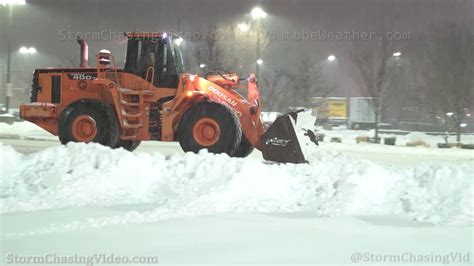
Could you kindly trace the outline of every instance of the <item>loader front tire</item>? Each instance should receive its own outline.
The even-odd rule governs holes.
[[[128,151],[132,152],[133,151],[140,145],[141,141],[137,140],[118,140],[117,145],[116,144],[115,148],[123,148]]]
[[[227,106],[216,102],[208,101],[204,101],[194,105],[183,114],[178,127],[178,139],[183,151],[197,153],[202,149],[206,149],[212,153],[224,153],[231,155],[235,152],[241,140],[242,134],[239,120],[234,112]]]
[[[119,130],[117,118],[111,108],[101,101],[90,99],[84,99],[73,103],[70,105],[61,113],[59,121],[58,132],[59,139],[62,144],[65,144],[69,142],[83,142],[87,143],[92,142],[98,143],[105,146],[114,147],[117,145],[119,134]]]
[[[235,151],[232,155],[232,157],[243,158],[247,157],[254,149],[254,147],[242,133],[242,135],[241,142]]]

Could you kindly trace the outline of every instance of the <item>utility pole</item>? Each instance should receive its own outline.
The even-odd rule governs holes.
[[[6,111],[8,114],[10,107],[10,99],[12,95],[11,73],[11,56],[12,58],[11,49],[11,43],[9,31],[10,31],[12,16],[12,8],[11,4],[6,5],[7,11],[7,24],[6,22],[7,27],[5,33],[6,33],[7,45],[7,71],[6,75],[5,96],[5,105]]]
[[[6,82],[5,101],[5,105],[6,111],[8,114],[10,107],[10,98],[12,97],[12,93],[11,74],[11,43],[9,39],[7,39],[7,69]]]
[[[257,82],[259,79],[259,71],[260,49],[260,22],[261,21],[257,20],[257,37],[256,54],[256,58],[255,62],[256,66],[256,76]]]
[[[260,46],[261,46],[260,42],[261,28],[261,24],[260,20],[266,18],[267,14],[264,10],[259,7],[254,7],[251,12],[251,16],[254,21],[256,21],[256,30],[257,38],[256,57],[255,61],[256,67],[256,75],[257,81],[259,78],[259,65],[263,63],[262,59],[260,57]]]
[[[10,34],[9,33],[12,23],[13,7],[15,5],[25,5],[25,1],[23,0],[17,0],[19,1],[14,1],[3,3],[3,6],[7,8],[7,24],[6,22],[7,27],[5,33],[6,31],[7,47],[7,71],[6,82],[5,101],[5,105],[7,113],[8,113],[10,106],[10,99],[12,96],[11,70],[12,53],[11,46]]]

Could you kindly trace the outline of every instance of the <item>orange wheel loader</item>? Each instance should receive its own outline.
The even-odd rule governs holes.
[[[197,152],[203,148],[212,153],[224,153],[234,157],[244,157],[250,154],[254,148],[261,150],[265,160],[288,163],[301,163],[306,161],[294,131],[292,119],[296,121],[296,113],[291,113],[278,118],[272,126],[265,132],[260,119],[261,105],[257,81],[254,75],[242,80],[235,74],[227,73],[217,70],[209,73],[204,77],[185,73],[180,46],[182,38],[164,33],[127,33],[128,39],[125,64],[123,69],[117,67],[114,58],[108,50],[101,50],[96,56],[96,67],[88,67],[88,47],[85,40],[77,40],[81,47],[81,64],[79,68],[52,68],[38,69],[34,70],[31,97],[31,103],[20,106],[20,117],[36,124],[58,137],[62,145],[71,142],[95,142],[113,148],[121,147],[133,152],[142,141],[152,140],[159,141],[178,141],[185,152]],[[247,98],[236,91],[247,88]]]

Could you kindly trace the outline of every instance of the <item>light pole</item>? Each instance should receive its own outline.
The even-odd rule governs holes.
[[[13,10],[13,6],[18,5],[25,5],[25,0],[1,0],[0,3],[3,7],[7,7],[8,16],[6,25],[7,25],[6,33],[7,45],[7,70],[6,83],[5,98],[5,102],[6,112],[8,113],[10,105],[10,98],[12,95],[11,72],[11,41],[9,36],[9,32],[11,25],[12,16]]]
[[[6,6],[9,5],[25,5],[25,0],[0,0],[0,5]]]
[[[10,81],[11,71],[12,56],[15,54],[10,51],[8,54],[7,74],[6,95],[5,102],[6,112],[8,113],[10,106],[11,97],[13,97],[13,85]],[[29,56],[33,55],[37,53],[37,49],[34,47],[27,47],[23,46],[18,49],[18,53],[23,56]]]
[[[330,81],[332,89],[336,91],[339,89],[338,78],[337,80],[338,63],[338,59],[334,54],[330,54],[324,62],[325,62],[326,69],[325,71],[329,81]]]
[[[263,62],[263,61],[260,57],[260,20],[267,17],[267,13],[260,7],[256,7],[252,9],[251,14],[253,20],[256,21],[257,25],[256,29],[257,37],[256,58],[256,75],[257,81],[259,78],[259,67]]]

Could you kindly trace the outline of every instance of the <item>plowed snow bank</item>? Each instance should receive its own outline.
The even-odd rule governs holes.
[[[310,211],[320,215],[364,215],[407,214],[418,220],[447,224],[473,224],[472,206],[474,195],[474,183],[472,179],[473,166],[468,163],[453,163],[442,165],[424,165],[410,169],[385,168],[366,161],[350,159],[338,153],[317,151],[311,154],[310,165],[285,165],[267,164],[251,158],[243,159],[230,158],[226,155],[200,154],[189,154],[167,158],[160,154],[132,153],[122,150],[114,150],[94,144],[70,144],[66,146],[52,148],[26,156],[19,154],[10,147],[0,144],[2,179],[0,197],[3,213],[10,213],[73,207],[142,204],[151,204],[156,206],[155,210],[147,214],[154,219],[165,219],[168,213],[174,216],[245,212],[287,212]]]

